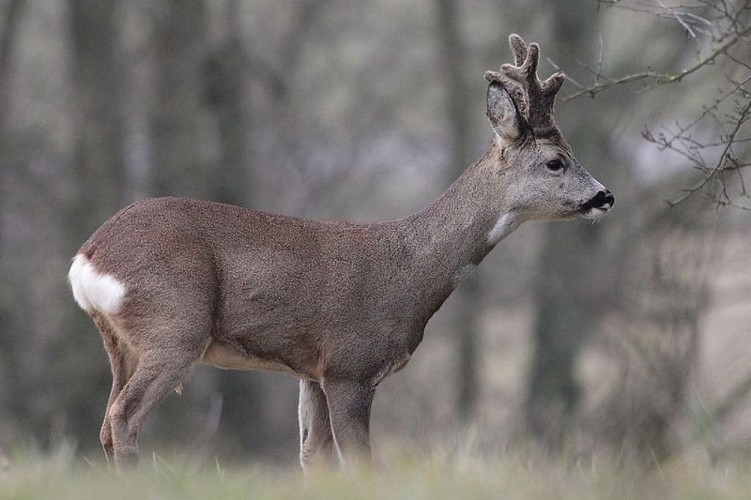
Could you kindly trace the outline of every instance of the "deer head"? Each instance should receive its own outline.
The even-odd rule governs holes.
[[[563,137],[553,118],[555,97],[565,80],[563,73],[557,73],[541,82],[537,76],[539,57],[539,47],[536,43],[526,44],[519,35],[511,34],[509,41],[516,64],[503,64],[499,71],[486,71],[485,78],[490,83],[487,93],[487,115],[495,133],[495,144],[500,150],[504,175],[511,176],[506,185],[511,187],[506,193],[507,200],[515,212],[525,219],[566,219],[577,218],[598,219],[605,215],[614,203],[614,197],[607,189],[590,175],[574,157],[571,148]]]

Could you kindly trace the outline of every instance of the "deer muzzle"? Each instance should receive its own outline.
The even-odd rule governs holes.
[[[589,219],[598,219],[604,216],[607,212],[614,204],[614,196],[609,190],[605,189],[598,192],[596,195],[586,202],[582,204],[581,210],[583,213],[583,217]]]

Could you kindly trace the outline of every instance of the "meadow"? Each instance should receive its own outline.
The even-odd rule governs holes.
[[[264,464],[224,464],[215,459],[199,459],[187,456],[162,457],[154,454],[144,457],[137,468],[123,473],[111,471],[104,462],[75,458],[72,448],[62,447],[54,453],[45,455],[25,452],[11,453],[11,463],[0,472],[0,498],[5,499],[156,499],[335,499],[541,499],[751,499],[751,461],[744,459],[713,465],[697,456],[677,458],[652,467],[616,466],[612,460],[562,458],[553,460],[528,451],[513,452],[507,451],[495,456],[437,451],[420,455],[405,455],[386,451],[379,453],[375,467],[356,467],[345,471],[317,470],[306,479],[295,465],[275,466]]]

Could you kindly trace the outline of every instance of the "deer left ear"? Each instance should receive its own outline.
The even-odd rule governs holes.
[[[486,110],[487,116],[496,134],[502,139],[507,142],[512,142],[520,138],[522,134],[521,122],[518,111],[514,102],[509,94],[499,82],[500,74],[498,79],[492,78],[498,74],[496,72],[488,71],[485,76],[490,83],[487,91],[486,104]]]

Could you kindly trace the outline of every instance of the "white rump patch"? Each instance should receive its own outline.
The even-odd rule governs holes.
[[[81,254],[77,254],[73,260],[68,276],[75,300],[81,308],[88,312],[95,310],[105,313],[116,313],[120,309],[126,290],[124,285],[111,275],[98,272],[87,258]]]

